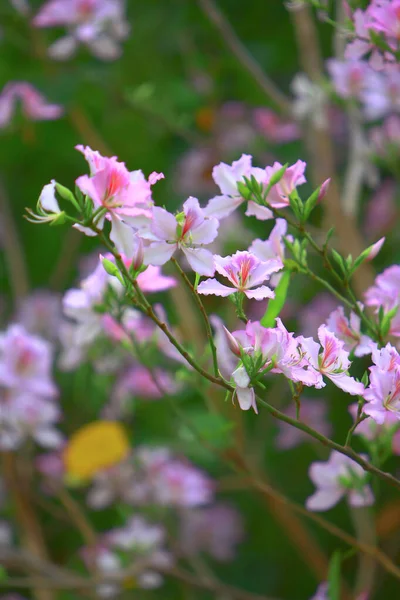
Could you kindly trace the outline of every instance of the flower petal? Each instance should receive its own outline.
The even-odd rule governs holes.
[[[210,279],[203,281],[199,284],[197,289],[198,293],[205,295],[214,295],[219,296],[226,297],[236,292],[236,289],[226,286],[222,284],[215,279]]]
[[[210,276],[214,275],[215,269],[214,263],[213,256],[211,252],[205,249],[201,248],[189,248],[183,247],[182,250],[186,257],[192,269],[197,273],[201,275]]]

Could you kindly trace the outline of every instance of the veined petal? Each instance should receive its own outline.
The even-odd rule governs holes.
[[[132,258],[135,254],[137,246],[135,243],[134,232],[130,226],[123,223],[115,214],[111,214],[111,224],[110,240],[113,242],[119,253],[124,254],[128,258]]]
[[[219,222],[216,218],[207,218],[198,226],[194,228],[191,232],[191,240],[193,244],[208,244],[212,242],[216,238],[218,234]]]
[[[244,292],[245,294],[249,299],[260,300],[267,298],[274,298],[275,294],[269,287],[265,286],[261,286],[257,288],[250,290],[245,290]]]
[[[160,240],[171,241],[176,240],[176,233],[177,225],[176,218],[170,213],[164,209],[157,207],[153,207],[153,218],[151,224],[151,229],[152,233],[156,235]]]
[[[365,388],[363,384],[357,381],[352,377],[344,373],[340,374],[335,374],[325,373],[325,376],[329,378],[336,386],[351,395],[356,395],[363,396]]]
[[[270,260],[263,262],[256,267],[253,271],[250,276],[250,286],[252,287],[257,285],[265,281],[272,274],[282,269],[284,265],[280,259],[270,259]]]
[[[226,297],[236,292],[236,288],[231,288],[222,284],[215,279],[210,279],[203,281],[199,284],[197,289],[198,293],[205,295],[214,295],[219,296]]]
[[[273,218],[273,213],[268,207],[262,206],[258,204],[253,201],[248,202],[246,213],[245,211],[246,216],[255,216],[259,220],[269,220]]]
[[[209,201],[207,205],[203,210],[205,216],[210,217],[214,217],[220,219],[228,216],[233,213],[236,209],[244,200],[240,197],[232,197],[224,195],[216,196]]]
[[[96,208],[101,207],[102,203],[101,199],[98,194],[97,190],[95,186],[92,177],[91,179],[88,175],[84,175],[76,179],[76,184],[83,194],[89,196],[92,200]]]
[[[159,266],[165,264],[172,256],[177,248],[177,244],[170,244],[166,242],[153,242],[149,247],[145,248],[144,253],[144,265],[150,265]]]
[[[192,248],[182,247],[182,250],[186,257],[192,269],[197,273],[201,275],[209,276],[213,276],[215,271],[213,256],[211,252],[205,249],[201,248]]]

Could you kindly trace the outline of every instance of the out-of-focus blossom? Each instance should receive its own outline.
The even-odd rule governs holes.
[[[347,374],[351,363],[348,358],[349,354],[344,348],[344,342],[338,339],[325,325],[321,325],[318,330],[318,337],[322,347],[322,352],[320,352],[319,345],[309,338],[303,342],[303,346],[306,350],[308,355],[308,359],[313,366],[315,370],[320,372],[324,376],[331,380],[335,385],[344,391],[352,395],[363,395],[364,387],[362,383],[358,382],[352,377]],[[317,387],[323,387],[322,383]]]
[[[386,269],[379,275],[375,278],[375,285],[369,288],[365,294],[365,301],[366,305],[375,307],[377,314],[382,306],[384,313],[395,309],[399,306],[400,298],[400,265],[392,265]],[[394,336],[400,337],[400,313],[398,309],[391,320],[389,333]]]
[[[211,252],[203,247],[209,244],[216,238],[219,224],[216,218],[208,218],[200,207],[197,199],[191,197],[183,204],[183,212],[176,216],[159,207],[153,208],[153,217],[147,232],[140,234],[152,243],[145,250],[144,264],[161,265],[166,263],[178,249],[182,250],[192,269],[202,275],[212,276],[215,270]]]
[[[265,173],[262,169],[252,168],[252,156],[243,154],[239,160],[235,161],[230,165],[222,163],[214,167],[212,174],[213,179],[220,189],[221,195],[215,197],[210,200],[204,210],[206,215],[220,219],[228,216],[242,204],[247,201],[240,194],[238,190],[238,182],[244,183],[244,178],[250,178],[253,174],[257,180],[260,174],[265,178]],[[247,207],[246,215],[251,216],[255,216],[261,220],[266,220],[272,218],[272,214],[270,210],[249,200]]]
[[[364,226],[366,232],[370,237],[380,235],[389,231],[393,223],[397,217],[397,213],[395,201],[396,185],[394,179],[385,179],[372,196],[368,202],[366,208]],[[400,135],[399,137],[399,153],[400,151]]]
[[[127,457],[130,448],[128,438],[122,425],[117,422],[109,421],[94,421],[76,431],[69,439],[64,450],[63,457],[67,475],[75,480],[85,481],[89,479],[98,472],[119,463],[121,461]]]
[[[333,450],[327,462],[316,462],[311,464],[309,471],[310,478],[317,489],[314,494],[307,499],[306,505],[309,510],[314,511],[323,511],[328,510],[336,504],[345,496],[348,500],[350,505],[356,507],[373,505],[374,499],[371,489],[366,482],[366,474],[362,467],[349,458]]]
[[[131,498],[132,503],[143,505],[155,504],[165,506],[185,507],[190,508],[208,504],[213,500],[215,483],[202,471],[187,461],[173,456],[165,448],[142,446],[137,449],[134,454],[135,476],[135,484]]]
[[[300,73],[296,75],[292,82],[291,88],[295,97],[293,105],[293,113],[296,118],[302,121],[311,121],[318,129],[323,129],[328,126],[328,122],[326,114],[327,104],[327,97],[325,92],[320,85],[311,82],[305,74]]]
[[[374,31],[379,34],[384,34],[387,43],[395,48],[396,48],[400,37],[400,4],[399,0],[393,0],[389,1],[381,0],[372,0],[366,12],[367,18],[366,27],[369,29]]]
[[[44,96],[39,93],[31,84],[24,82],[9,82],[3,89],[0,95],[0,129],[6,127],[11,121],[16,110],[17,105],[21,104],[22,112],[26,119],[34,121],[47,120],[55,120],[62,116],[64,109],[59,105],[48,103]]]
[[[284,208],[290,205],[289,198],[290,194],[300,185],[304,184],[306,181],[304,173],[307,164],[303,161],[299,160],[296,163],[287,168],[284,174],[278,183],[271,188],[266,201],[275,208]],[[266,183],[268,183],[273,175],[282,169],[283,165],[279,162],[275,162],[272,167],[266,167]]]
[[[206,552],[215,559],[222,562],[230,561],[235,557],[236,547],[242,540],[244,535],[242,519],[237,510],[226,504],[217,504],[211,507],[187,510],[182,513],[180,529],[180,545],[184,553],[190,555],[194,555],[200,552]]]
[[[348,352],[354,351],[355,356],[363,356],[371,353],[373,342],[369,337],[361,333],[361,318],[355,313],[351,311],[349,319],[346,317],[343,306],[339,306],[336,310],[331,313],[326,321],[327,328],[340,340],[344,343],[344,349]]]
[[[163,275],[160,266],[155,266],[149,265],[146,270],[139,274],[136,280],[140,288],[144,292],[157,292],[164,291],[176,286],[177,282],[175,278],[168,276]]]
[[[135,497],[135,488],[138,483],[135,478],[135,470],[129,457],[128,459],[94,474],[91,487],[87,497],[87,502],[90,507],[97,510],[103,509],[115,502],[120,502],[128,504],[132,504]]]
[[[0,333],[0,385],[14,393],[29,394],[47,398],[54,398],[57,394],[57,389],[51,377],[52,355],[51,345],[47,341],[28,333],[19,325],[11,325],[4,333]]]
[[[389,162],[397,157],[400,151],[400,117],[397,115],[391,115],[386,119],[382,125],[374,127],[370,130],[370,142],[373,150],[379,157],[384,159]]]
[[[337,303],[331,294],[323,292],[318,294],[314,297],[301,308],[299,317],[300,325],[300,332],[305,336],[310,336],[314,337],[317,333],[319,325],[325,322],[331,312],[336,309]]]
[[[365,86],[361,94],[361,100],[363,104],[364,113],[367,120],[374,120],[385,116],[389,114],[393,111],[399,111],[400,107],[400,102],[399,98],[400,90],[400,72],[394,72],[380,73],[372,72],[366,77]]]
[[[209,279],[200,283],[198,287],[198,293],[207,295],[228,296],[234,293],[239,292],[243,293],[249,298],[260,300],[274,297],[274,292],[268,287],[261,284],[268,279],[274,273],[282,269],[283,265],[279,258],[272,258],[262,262],[255,256],[249,252],[239,252],[229,257],[214,256],[214,261],[215,267],[218,273],[227,278],[233,287],[230,287],[222,284],[215,279]]]
[[[279,259],[283,263],[285,256],[285,246],[283,240],[286,236],[287,228],[287,222],[283,219],[276,219],[276,223],[270,234],[269,238],[264,241],[257,239],[254,240],[249,248],[249,252],[257,257],[261,261],[265,262],[271,259]],[[281,277],[279,273],[271,276],[270,284],[274,287],[278,284]]]
[[[261,107],[254,110],[253,117],[257,132],[261,133],[269,142],[274,144],[285,143],[297,140],[300,136],[300,131],[298,126],[295,122],[283,119],[271,109],[265,107]]]
[[[329,438],[332,431],[332,426],[328,419],[328,407],[322,398],[317,400],[301,397],[300,420]],[[280,421],[278,424],[279,432],[276,438],[276,444],[278,448],[284,450],[293,448],[304,442],[309,442],[313,439],[302,431]],[[285,411],[285,414],[294,418],[296,417],[296,407],[293,402]]]
[[[369,441],[381,439],[388,433],[394,433],[396,429],[400,426],[400,422],[393,413],[387,413],[384,421],[382,424],[378,424],[372,417],[362,420],[357,426],[352,435],[358,435]],[[349,406],[349,412],[353,418],[354,422],[357,418],[359,409],[358,404],[353,404]]]
[[[314,594],[310,600],[328,600],[328,583],[326,582],[322,582],[318,587],[315,594]]]
[[[161,398],[166,395],[174,394],[178,391],[179,386],[166,371],[156,368],[151,372],[143,366],[138,364],[133,366],[118,379],[112,391],[111,400],[104,410],[104,414],[109,418],[113,418],[120,419],[129,412],[129,408],[133,399],[140,398],[151,400],[156,400]]]
[[[335,91],[341,97],[345,99],[354,98],[358,99],[365,85],[365,80],[371,69],[367,63],[363,61],[350,60],[346,61],[342,61],[335,59],[329,59],[327,62],[327,68],[332,80]]]
[[[387,344],[383,349],[374,348],[372,352],[372,360],[374,364],[370,368],[370,386],[365,390],[364,397],[367,403],[363,408],[363,412],[371,416],[378,424],[382,424],[388,421],[392,421],[393,417],[400,419],[400,357],[397,351],[391,344]]]
[[[37,290],[21,301],[17,310],[16,321],[21,325],[30,333],[39,335],[54,342],[58,336],[58,329],[61,323],[62,314],[61,309],[61,299],[60,295],[48,290]]]
[[[15,450],[25,439],[32,439],[40,445],[49,448],[55,448],[60,447],[63,442],[63,437],[54,425],[59,421],[61,414],[59,408],[50,400],[32,394],[28,392],[15,393],[4,399],[0,399],[0,448],[7,450]]]
[[[124,0],[47,0],[33,20],[33,25],[40,28],[63,27],[67,28],[67,34],[52,44],[48,50],[49,55],[55,60],[65,60],[73,56],[80,44],[86,45],[96,57],[103,60],[113,60],[119,57],[121,53],[120,43],[127,38],[130,29],[125,17]]]

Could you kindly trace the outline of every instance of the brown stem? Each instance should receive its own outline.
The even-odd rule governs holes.
[[[221,35],[225,43],[244,68],[252,77],[269,99],[271,99],[278,109],[283,112],[289,113],[291,108],[289,99],[284,95],[270,78],[265,73],[259,64],[248,51],[236,34],[234,30],[229,22],[213,0],[198,0],[199,5],[207,17],[214,25]]]
[[[21,459],[18,459],[16,455],[11,453],[3,453],[2,458],[3,472],[7,489],[12,499],[17,518],[16,520],[19,528],[23,544],[28,551],[42,560],[47,561],[47,552],[41,526],[33,506],[30,500],[29,480],[26,473],[21,472]],[[49,590],[45,589],[44,582],[41,577],[32,577],[32,589],[36,600],[54,600],[54,596]]]
[[[29,288],[28,274],[26,268],[24,251],[22,243],[11,212],[9,199],[6,190],[2,181],[0,179],[0,214],[2,242],[5,252],[8,268],[10,281],[15,302],[19,300],[28,294]]]
[[[355,220],[350,216],[344,214],[341,205],[341,196],[335,172],[335,161],[333,147],[329,132],[326,128],[312,126],[307,128],[306,139],[311,160],[313,182],[316,187],[327,179],[331,178],[329,189],[324,201],[326,228],[335,227],[339,246],[344,254],[352,254],[355,258],[363,251],[365,244],[358,230]],[[323,76],[323,65],[315,26],[310,7],[304,4],[292,11],[292,15],[302,67],[312,81],[319,82]],[[374,274],[370,264],[365,262],[354,274],[354,285],[359,298],[373,284]]]

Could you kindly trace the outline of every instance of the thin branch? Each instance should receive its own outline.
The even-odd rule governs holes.
[[[186,274],[182,269],[176,260],[173,256],[171,260],[177,269],[183,280],[186,285],[190,291],[198,307],[205,325],[207,336],[208,341],[213,359],[214,373],[215,376],[219,376],[219,370],[218,366],[217,353],[210,322],[201,299],[199,295],[190,281]]]
[[[275,84],[265,73],[259,64],[248,51],[236,34],[234,30],[229,22],[213,0],[198,0],[199,5],[206,16],[214,25],[221,35],[225,43],[244,68],[252,77],[269,99],[271,99],[279,110],[286,113],[290,113],[291,109],[291,105],[290,101],[279,89]]]
[[[15,301],[19,300],[28,294],[29,288],[29,282],[25,259],[23,246],[11,212],[9,199],[6,190],[2,181],[0,179],[0,209],[1,231],[2,241],[8,266],[9,277]]]

